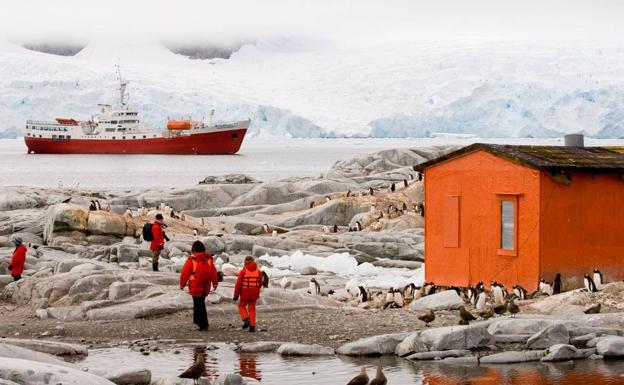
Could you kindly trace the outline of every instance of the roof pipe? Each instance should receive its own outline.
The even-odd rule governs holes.
[[[564,145],[568,147],[584,147],[584,138],[583,134],[569,134],[564,136]]]

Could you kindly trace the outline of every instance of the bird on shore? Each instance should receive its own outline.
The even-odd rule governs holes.
[[[476,318],[473,314],[466,310],[464,306],[460,306],[459,308],[459,312],[460,320],[464,322],[467,324],[471,321],[476,320]]]
[[[350,197],[351,195],[351,190],[348,190],[346,194],[346,197]]]
[[[584,285],[587,290],[588,291],[593,293],[598,291],[594,281],[589,275],[589,274],[586,273],[584,276]]]
[[[347,385],[368,385],[369,381],[369,378],[366,372],[366,368],[362,367],[360,370],[359,374],[357,375],[348,382]]]
[[[492,308],[493,312],[499,315],[503,315],[506,311],[507,310],[507,306],[504,302],[503,304],[497,305]]]
[[[507,310],[511,315],[512,318],[516,316],[514,315],[520,312],[520,309],[518,305],[512,300],[507,302]]]
[[[504,303],[504,296],[503,289],[501,285],[494,281],[494,282],[491,283],[491,291],[494,298],[494,300],[495,304],[500,305]]]
[[[395,183],[392,183],[390,186],[389,190],[391,191],[389,192],[395,192],[396,188]]]
[[[331,201],[331,197],[329,196],[325,196],[326,203],[330,202]]]
[[[379,364],[377,368],[376,375],[370,382],[369,385],[386,385],[387,383],[387,379],[384,374],[382,370],[381,364]]]
[[[480,317],[484,319],[488,319],[494,316],[494,312],[491,308],[487,308],[487,309],[480,311],[477,312],[477,313]]]
[[[593,280],[597,290],[601,290],[602,288],[603,282],[603,278],[602,274],[598,269],[594,269],[593,276]]]
[[[193,383],[197,385],[199,379],[205,371],[205,365],[204,352],[198,352],[196,358],[195,363],[186,370],[181,374],[180,373],[179,378],[188,378],[193,379]]]
[[[428,327],[428,324],[434,321],[435,320],[435,316],[434,312],[430,309],[427,309],[425,313],[417,318],[425,323],[425,326]]]
[[[486,302],[486,294],[484,291],[480,291],[477,295],[476,298],[475,307],[477,311],[483,311],[485,310]]]
[[[310,201],[310,205],[309,208],[311,209],[315,207],[315,203],[313,200],[311,203]]]
[[[513,292],[519,300],[525,300],[527,296],[527,291],[522,286],[518,285],[514,285],[513,288]]]
[[[313,295],[320,295],[320,286],[318,282],[317,282],[315,278],[313,278],[310,280],[309,287],[309,293]]]
[[[596,314],[600,313],[601,307],[601,303],[598,303],[594,305],[589,307],[586,309],[584,311],[585,314]]]
[[[374,189],[371,187],[369,187],[369,195],[372,196],[374,195]]]
[[[338,232],[338,227],[336,223],[333,227],[333,232],[336,233]]]

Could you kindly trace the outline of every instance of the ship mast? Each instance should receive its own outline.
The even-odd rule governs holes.
[[[120,105],[122,108],[126,105],[125,101],[126,95],[126,88],[128,84],[128,81],[123,79],[122,78],[120,70],[120,65],[118,64],[116,65],[117,69],[117,74],[120,85],[119,89],[120,93]]]

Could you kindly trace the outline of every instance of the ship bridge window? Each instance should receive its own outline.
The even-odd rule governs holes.
[[[143,135],[143,139],[146,139],[146,135]]]
[[[113,140],[117,138],[115,137],[114,135],[112,138]]]
[[[112,121],[109,123],[113,124],[117,124],[119,122],[115,120],[116,121]]]

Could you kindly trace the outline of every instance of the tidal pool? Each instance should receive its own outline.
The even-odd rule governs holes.
[[[469,385],[526,385],[559,384],[563,385],[624,384],[624,361],[580,361],[552,364],[532,363],[512,365],[476,366],[450,365],[432,362],[412,362],[395,357],[355,358],[337,356],[333,357],[284,357],[274,353],[239,354],[232,349],[233,345],[215,344],[220,349],[207,351],[206,360],[206,376],[213,379],[232,373],[238,373],[246,377],[252,377],[268,385],[337,385],[346,384],[362,366],[367,366],[370,378],[374,376],[376,365],[382,363],[389,385],[452,385],[456,384]],[[100,369],[121,368],[147,368],[151,370],[153,379],[164,378],[166,384],[191,384],[176,377],[193,362],[193,348],[189,345],[175,349],[167,348],[145,355],[127,348],[90,349],[88,358],[76,364],[91,371]]]

